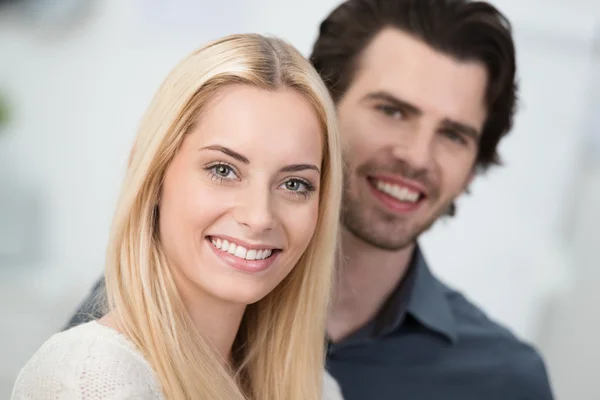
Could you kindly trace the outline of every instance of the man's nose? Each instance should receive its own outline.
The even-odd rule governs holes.
[[[405,162],[413,168],[420,170],[425,170],[429,168],[433,159],[433,153],[435,134],[435,130],[429,127],[421,127],[409,132],[403,133],[401,139],[393,148],[393,156]]]

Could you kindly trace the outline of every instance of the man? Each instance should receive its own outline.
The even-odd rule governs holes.
[[[515,106],[515,52],[508,21],[488,3],[462,0],[348,0],[335,9],[323,22],[310,59],[327,84],[337,105],[341,132],[347,143],[342,249],[345,261],[328,325],[328,367],[341,386],[346,399],[488,400],[493,399],[552,399],[544,366],[536,352],[486,317],[477,307],[433,277],[418,247],[417,238],[441,216],[454,213],[454,200],[467,189],[476,172],[499,162],[496,148],[501,138],[510,130]]]
[[[516,101],[514,46],[507,20],[488,3],[462,0],[348,0],[335,9],[322,24],[310,59],[327,84],[338,108],[341,133],[347,142],[347,169],[343,221],[342,250],[345,256],[335,300],[328,323],[328,367],[341,386],[346,399],[466,400],[551,399],[552,395],[542,360],[531,347],[518,341],[510,332],[488,319],[477,307],[433,277],[417,244],[417,238],[440,217],[454,213],[453,201],[465,191],[477,172],[499,162],[496,148],[501,138],[510,130]],[[83,312],[75,316],[70,325],[82,322],[91,310],[84,304]],[[104,291],[100,281],[93,293]]]

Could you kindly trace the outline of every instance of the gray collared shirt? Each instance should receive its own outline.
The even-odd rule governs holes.
[[[543,361],[532,347],[518,340],[506,329],[494,322],[462,295],[444,285],[432,275],[421,252],[417,246],[407,274],[373,321],[345,339],[328,347],[327,368],[340,384],[345,400],[532,400],[548,400],[553,398]]]

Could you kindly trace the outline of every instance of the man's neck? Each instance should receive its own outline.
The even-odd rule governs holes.
[[[409,266],[415,246],[414,244],[397,251],[389,251],[376,248],[358,238],[351,233],[344,229],[342,235],[342,265],[340,265],[340,274],[335,293],[333,306],[329,314],[327,328],[329,338],[334,342],[343,339],[363,326],[374,317],[405,275]]]

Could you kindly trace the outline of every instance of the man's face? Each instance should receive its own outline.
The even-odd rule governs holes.
[[[479,140],[487,114],[484,101],[487,82],[487,73],[484,65],[477,62],[458,61],[397,30],[387,29],[378,34],[361,56],[353,82],[337,105],[341,131],[348,145],[345,158],[347,164],[343,218],[344,226],[354,235],[377,248],[399,250],[410,244],[448,210],[453,201],[464,191],[472,178]]]

